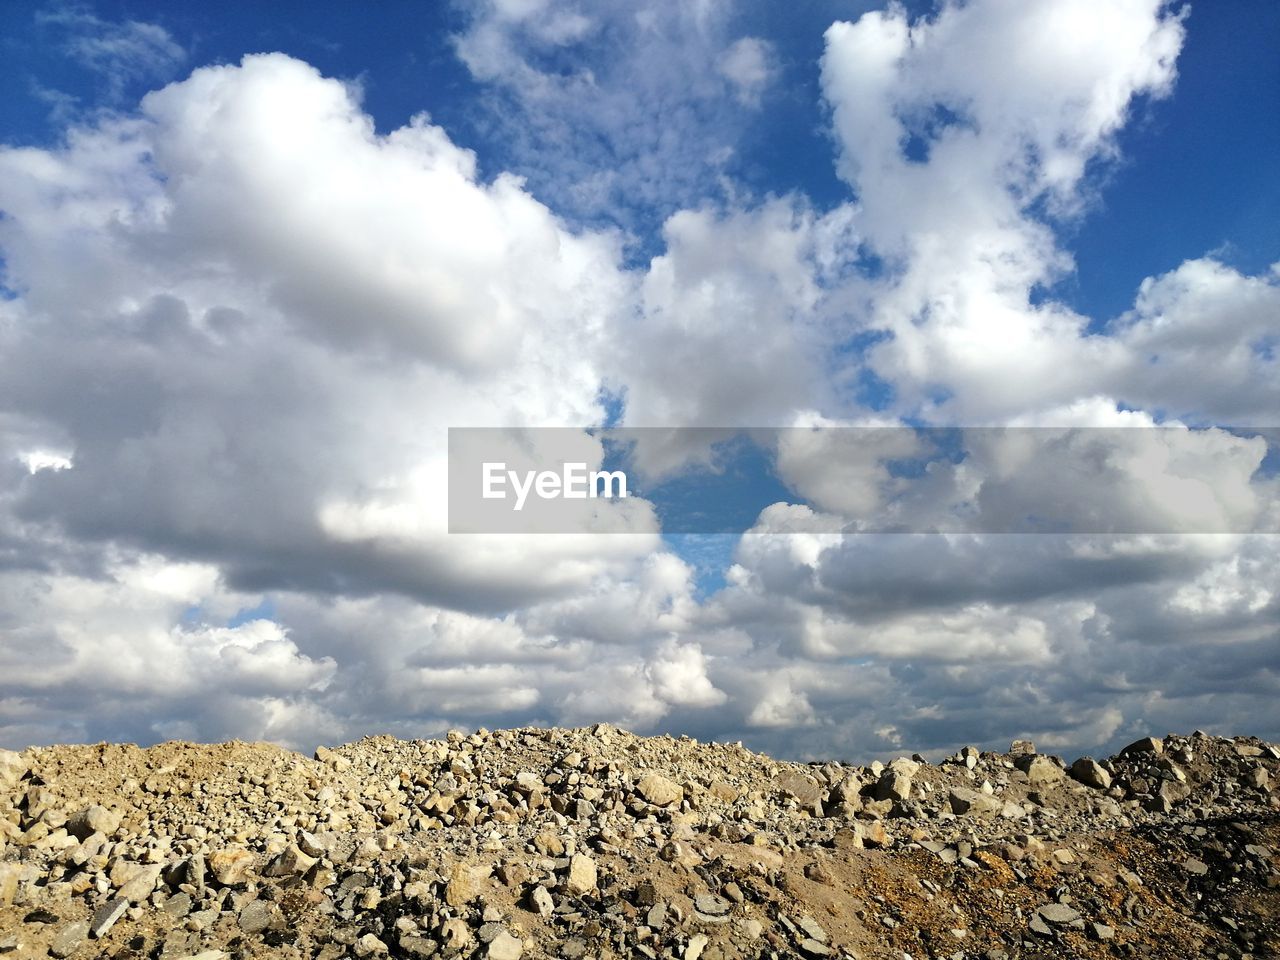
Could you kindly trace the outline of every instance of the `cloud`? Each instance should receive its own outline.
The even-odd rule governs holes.
[[[186,51],[165,28],[156,23],[134,20],[117,22],[100,18],[88,7],[72,3],[56,3],[36,13],[37,23],[57,33],[67,55],[84,67],[100,75],[106,83],[106,100],[117,101],[131,83],[170,79],[187,59]]]
[[[1119,342],[1087,335],[1088,321],[1052,300],[1037,303],[1034,296],[1071,270],[1071,259],[1056,243],[1051,220],[1078,214],[1090,199],[1089,164],[1115,154],[1113,139],[1137,100],[1169,95],[1184,34],[1182,15],[1158,0],[1129,0],[1100,7],[1080,0],[1028,5],[998,0],[944,6],[933,18],[911,22],[900,6],[830,27],[822,63],[822,87],[832,111],[840,174],[858,195],[862,243],[887,265],[873,292],[868,325],[884,338],[868,352],[870,370],[893,385],[900,408],[939,418],[981,423],[1055,406],[1122,378],[1130,362]]]
[[[1276,271],[1250,277],[1206,257],[1146,281],[1130,311],[1108,323],[1077,315],[1046,293],[1071,267],[1057,228],[1090,209],[1093,165],[1114,155],[1116,134],[1138,103],[1170,94],[1185,23],[1157,2],[1025,4],[978,0],[912,23],[899,6],[829,30],[821,77],[848,199],[823,210],[800,194],[748,201],[716,183],[752,110],[768,110],[776,52],[737,30],[728,4],[578,6],[557,0],[509,0],[477,6],[456,47],[493,99],[487,103],[518,174],[497,173],[425,116],[379,134],[352,87],[279,53],[199,69],[127,111],[70,128],[55,149],[0,149],[0,244],[6,268],[0,326],[0,741],[269,737],[302,747],[383,730],[416,737],[479,724],[614,722],[748,742],[781,753],[865,757],[906,746],[938,753],[1028,734],[1068,750],[1162,728],[1260,729],[1277,694],[1275,539],[1261,536],[835,536],[825,513],[861,509],[882,497],[895,448],[835,479],[804,443],[784,451],[783,473],[815,503],[769,507],[709,597],[641,504],[612,518],[630,532],[593,537],[447,536],[447,426],[623,424],[672,426],[993,423],[1055,428],[1267,420],[1275,409]],[[1082,451],[1068,444],[1019,485],[1017,445],[990,444],[941,480],[998,516],[1079,481],[1066,470]],[[1188,451],[1209,474],[1224,524],[1247,526],[1275,503],[1256,442],[1205,430]],[[1133,462],[1080,436],[1086,454],[1114,467],[1095,491],[1107,517],[1139,522],[1161,507],[1149,494],[1183,477],[1175,450],[1155,445]],[[635,264],[615,226],[659,223],[649,261]],[[654,449],[649,466],[674,471],[703,451]],[[862,404],[865,378],[881,384],[876,410]]]
[[[495,146],[506,153],[501,160],[529,179],[531,191],[560,211],[586,221],[616,223],[628,230],[656,226],[669,214],[720,193],[719,183],[741,133],[772,74],[767,44],[755,37],[732,37],[732,3],[655,0],[641,4],[617,2],[582,4],[567,0],[512,3],[488,1],[467,7],[468,22],[455,39],[456,53],[475,79],[490,87],[482,106],[496,126]]]
[[[764,91],[773,79],[774,73],[771,46],[767,41],[754,37],[742,37],[728,47],[719,59],[718,69],[733,86],[736,98],[745,106],[754,107],[758,106]]]

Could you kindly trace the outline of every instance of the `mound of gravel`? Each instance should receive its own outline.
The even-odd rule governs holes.
[[[937,765],[916,757],[869,765],[785,763],[734,745],[638,736],[599,724],[591,729],[483,730],[431,742],[373,737],[304,757],[264,743],[60,746],[0,753],[0,955],[125,958],[340,957],[485,958],[808,958],[1257,957],[1280,955],[1279,747],[1253,738],[1224,739],[1199,733],[1138,741],[1113,758],[1062,760],[1019,740],[1003,755],[968,748]]]

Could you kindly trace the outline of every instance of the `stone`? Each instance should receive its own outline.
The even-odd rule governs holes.
[[[349,759],[325,747],[321,746],[316,749],[314,756],[316,760],[328,766],[337,772],[342,772],[348,770],[352,764]]]
[[[21,870],[18,864],[8,863],[0,863],[0,907],[8,906],[14,903],[17,895],[21,874]]]
[[[504,929],[487,944],[486,956],[491,960],[520,960],[524,950],[523,941]]]
[[[803,809],[821,811],[825,791],[819,783],[812,777],[796,772],[788,772],[778,779],[778,788],[785,795],[795,800]]]
[[[1182,868],[1188,873],[1194,876],[1204,876],[1208,871],[1208,865],[1203,861],[1196,858],[1189,858],[1182,863]]]
[[[1163,802],[1162,806],[1167,810],[1190,797],[1191,789],[1189,785],[1173,780],[1164,780],[1156,794]]]
[[[70,957],[82,946],[88,934],[89,924],[82,922],[74,922],[65,926],[58,932],[49,948],[49,954],[59,960]]]
[[[1081,921],[1081,915],[1075,909],[1064,903],[1050,902],[1039,907],[1036,912],[1046,923],[1056,927],[1072,926]]]
[[[473,935],[466,921],[455,917],[444,922],[440,928],[440,938],[443,945],[448,951],[461,951],[473,942]]]
[[[1054,931],[1038,913],[1033,913],[1030,918],[1028,923],[1028,927],[1030,931],[1038,936],[1045,937],[1054,937]]]
[[[247,934],[256,934],[272,928],[276,928],[283,925],[283,919],[275,905],[267,901],[259,900],[253,900],[244,906],[239,913],[237,920],[240,930]]]
[[[231,846],[211,853],[207,858],[207,866],[214,879],[220,886],[229,887],[239,886],[246,882],[250,870],[256,862],[255,856],[242,846]]]
[[[1066,775],[1062,768],[1048,756],[1035,754],[1023,757],[1016,761],[1018,767],[1027,775],[1028,781],[1032,789],[1041,789],[1055,785],[1065,780]]]
[[[300,876],[306,873],[318,862],[318,858],[306,854],[295,844],[291,844],[273,860],[262,874],[268,877],[277,877]]]
[[[636,792],[647,802],[655,806],[665,807],[680,803],[683,799],[684,792],[682,787],[657,773],[649,773],[636,784]]]
[[[729,902],[723,898],[713,894],[699,894],[694,899],[694,909],[701,914],[713,917],[720,917],[728,913],[731,906]]]
[[[454,864],[450,871],[445,891],[445,902],[455,908],[460,908],[470,903],[479,897],[481,890],[476,880],[475,869],[465,864],[460,862]]]
[[[1092,758],[1088,757],[1080,757],[1069,767],[1069,773],[1072,778],[1085,785],[1096,789],[1107,790],[1111,784],[1111,777],[1108,771]]]
[[[1127,756],[1137,754],[1149,754],[1158,755],[1163,753],[1164,749],[1163,741],[1158,738],[1147,736],[1129,744],[1120,751],[1120,755]]]
[[[149,898],[154,889],[162,871],[162,866],[158,864],[142,866],[131,872],[129,879],[118,888],[117,893],[118,897],[133,903],[139,903]]]
[[[912,781],[910,776],[899,771],[887,770],[881,776],[876,785],[874,797],[878,800],[885,800],[898,802],[904,801],[910,797]]]
[[[699,960],[710,939],[705,934],[696,934],[690,938],[686,945],[682,955],[685,960]]]
[[[389,955],[389,946],[373,933],[369,933],[358,938],[353,946],[353,951],[358,958]]]
[[[1099,941],[1108,941],[1113,939],[1115,935],[1115,930],[1109,925],[1097,922],[1089,924],[1088,929],[1091,937]]]
[[[1012,741],[1009,752],[1012,756],[1021,756],[1034,755],[1037,749],[1031,740],[1017,739]]]
[[[965,788],[953,788],[949,793],[948,800],[952,812],[958,815],[972,814],[978,816],[993,816],[1000,813],[1003,807],[1003,801],[984,793]]]
[[[555,906],[553,898],[549,891],[544,887],[540,885],[535,887],[529,892],[528,899],[530,909],[545,919],[549,919],[552,915]]]
[[[79,840],[83,841],[95,833],[101,833],[110,838],[118,829],[122,819],[121,815],[98,805],[92,805],[79,810],[68,819],[66,825],[67,832]]]
[[[803,915],[795,921],[797,927],[809,938],[821,943],[827,943],[829,938],[827,932],[811,916]]]
[[[597,866],[595,862],[590,856],[583,854],[575,854],[570,860],[568,871],[565,880],[565,888],[570,894],[579,895],[595,890],[597,885]]]
[[[107,901],[94,912],[90,921],[88,932],[90,937],[98,938],[106,934],[116,922],[125,912],[129,905],[129,900],[122,898],[118,898]]]
[[[29,764],[20,753],[6,749],[0,749],[0,790],[10,790],[17,786],[29,769]]]

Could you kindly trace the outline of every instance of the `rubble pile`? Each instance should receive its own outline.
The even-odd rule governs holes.
[[[1140,739],[1112,758],[1063,760],[1016,740],[1006,754],[967,748],[937,764],[916,756],[869,764],[781,762],[734,745],[637,736],[604,724],[587,729],[483,730],[425,742],[376,737],[305,756],[262,743],[60,746],[0,752],[0,956],[227,960],[231,958],[651,958],[806,958],[1265,957],[1280,953],[1280,747],[1255,739],[1195,735]]]

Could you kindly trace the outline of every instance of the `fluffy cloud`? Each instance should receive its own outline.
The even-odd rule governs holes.
[[[492,90],[499,128],[513,134],[511,163],[531,178],[479,175],[476,157],[424,117],[380,135],[351,87],[279,53],[203,69],[144,98],[138,109],[70,129],[57,148],[0,149],[0,246],[5,266],[0,341],[0,740],[263,736],[302,746],[386,729],[409,736],[483,724],[614,722],[740,740],[789,755],[859,755],[1033,736],[1052,747],[1090,749],[1151,728],[1257,728],[1277,694],[1275,544],[1266,536],[836,536],[827,516],[874,507],[896,481],[883,462],[917,452],[892,444],[837,477],[803,438],[781,451],[779,470],[813,505],[774,504],[736,548],[722,588],[702,597],[693,569],[666,546],[645,505],[616,513],[623,535],[450,537],[444,532],[448,425],[598,425],[619,396],[624,425],[695,426],[944,423],[1133,427],[1173,418],[1266,425],[1276,408],[1276,271],[1249,278],[1211,259],[1193,260],[1143,284],[1129,313],[1100,325],[1043,295],[1071,266],[1055,227],[1089,210],[1092,164],[1106,159],[1136,102],[1170,94],[1184,22],[1163,3],[975,0],[913,23],[899,6],[829,30],[821,77],[849,200],[822,211],[801,195],[746,201],[717,184],[745,117],[768,104],[776,57],[763,40],[736,34],[728,4],[577,6],[557,0],[499,0],[476,7],[455,44],[468,69]],[[1017,516],[1052,489],[1079,488],[1068,468],[1085,455],[1111,464],[1095,496],[1116,522],[1161,525],[1159,490],[1184,478],[1177,452],[1152,432],[1145,456],[1127,461],[1093,431],[1027,475],[1024,450],[994,441],[940,476],[943,498]],[[1275,495],[1258,442],[1207,430],[1186,451],[1213,480],[1213,522],[1232,530],[1275,529]],[[574,223],[662,221],[649,262],[632,264],[617,232]],[[649,466],[672,471],[702,449],[652,450]],[[881,410],[859,406],[861,377],[883,385]]]

